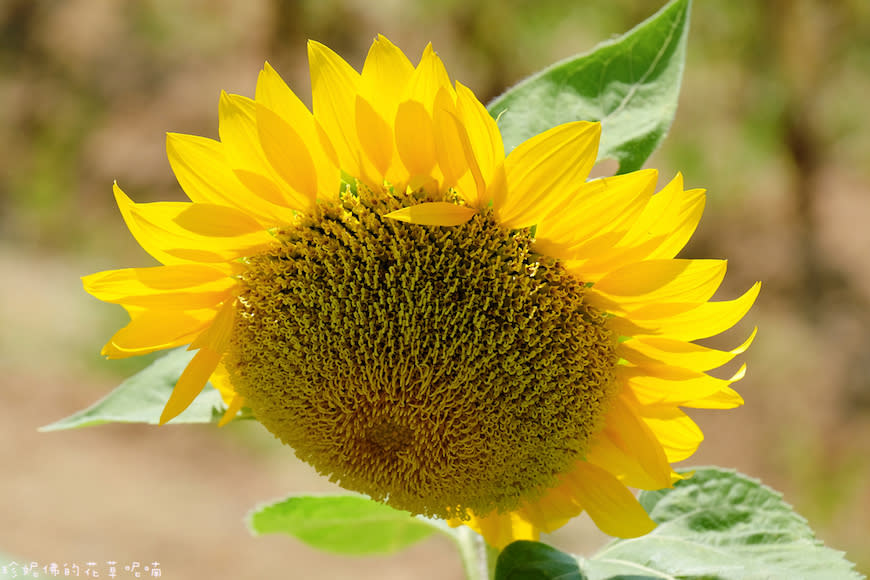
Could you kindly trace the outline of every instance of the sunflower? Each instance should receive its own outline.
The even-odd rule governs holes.
[[[132,319],[104,346],[103,355],[119,358],[187,345],[196,353],[180,377],[160,419],[163,424],[182,412],[211,380],[227,401],[226,423],[244,406],[272,433],[332,481],[400,509],[473,527],[494,547],[556,529],[583,511],[607,534],[626,538],[645,534],[655,526],[628,488],[664,489],[680,478],[670,465],[692,455],[703,434],[680,408],[734,408],[743,401],[729,385],[743,377],[743,368],[727,380],[706,374],[745,350],[753,338],[727,352],[692,343],[731,328],[755,302],[758,284],[734,301],[709,301],[725,276],[726,261],[675,259],[701,219],[704,190],[685,190],[679,174],[655,194],[658,172],[651,170],[589,180],[602,128],[597,123],[575,122],[557,126],[506,152],[496,122],[466,86],[451,83],[440,59],[429,45],[416,67],[388,40],[379,36],[372,45],[360,74],[319,42],[308,43],[313,99],[312,114],[267,63],[260,73],[254,99],[222,93],[219,108],[219,140],[169,133],[166,145],[171,166],[190,202],[133,203],[115,184],[115,197],[132,235],[162,266],[107,271],[83,277],[85,289],[97,298],[124,306]]]

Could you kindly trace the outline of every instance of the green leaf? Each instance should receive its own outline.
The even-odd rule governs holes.
[[[581,573],[577,559],[554,548],[545,544],[529,541],[517,541],[508,545],[499,556],[496,564],[494,580],[547,580],[551,579],[568,580],[584,580],[585,576]]]
[[[579,120],[600,121],[603,129],[598,158],[615,158],[619,163],[619,173],[625,173],[639,169],[666,135],[675,114],[684,66],[691,0],[672,0],[657,13],[624,35],[600,44],[589,53],[573,57],[555,64],[524,80],[494,100],[488,107],[490,114],[497,117],[507,152],[525,140],[560,124]]]
[[[249,517],[249,526],[255,535],[277,533],[288,534],[318,549],[343,554],[384,554],[397,552],[441,529],[438,525],[361,496],[343,494],[339,495],[296,495],[275,503],[257,508]]]
[[[614,541],[581,566],[591,580],[610,579],[616,575],[661,578],[733,579],[790,578],[829,580],[862,578],[840,552],[826,548],[815,537],[806,520],[794,512],[779,493],[746,476],[734,471],[712,467],[696,469],[691,478],[679,482],[671,489],[641,493],[640,502],[659,525],[653,532],[640,538]]]
[[[159,417],[180,375],[195,353],[182,347],[169,352],[138,373],[129,378],[94,405],[49,425],[39,428],[42,432],[92,426],[113,422],[159,424]],[[174,419],[171,423],[206,423],[219,421],[226,408],[217,390],[207,384],[203,391],[184,412]]]

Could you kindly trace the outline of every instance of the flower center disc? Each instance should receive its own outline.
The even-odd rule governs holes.
[[[459,227],[417,226],[381,217],[393,209],[428,200],[423,193],[398,198],[387,192],[373,193],[360,186],[358,196],[347,194],[339,204],[321,206],[295,226],[279,232],[275,248],[247,260],[231,348],[225,363],[236,388],[266,428],[295,449],[297,455],[334,481],[396,507],[429,516],[462,518],[467,508],[478,514],[511,510],[556,484],[556,477],[583,456],[591,435],[597,431],[614,382],[615,339],[605,325],[605,316],[584,302],[585,287],[556,261],[532,252],[529,231],[507,231],[484,210]]]

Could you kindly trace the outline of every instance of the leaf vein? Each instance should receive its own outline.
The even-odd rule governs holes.
[[[632,83],[630,88],[626,95],[615,109],[602,118],[602,122],[606,119],[618,113],[625,108],[636,93],[638,89],[656,68],[671,44],[676,31],[681,25],[687,13],[683,12],[680,17],[674,20],[666,38],[658,52],[647,69],[642,76],[636,83]],[[633,65],[634,60],[633,56],[629,56],[629,62]],[[633,51],[634,45],[630,45],[629,51]],[[632,78],[633,76],[633,67],[632,69]]]

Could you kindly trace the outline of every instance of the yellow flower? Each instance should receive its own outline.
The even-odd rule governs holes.
[[[186,345],[197,352],[179,380],[160,420],[166,423],[186,408],[210,379],[229,403],[225,423],[245,404],[268,429],[333,481],[401,509],[474,527],[494,546],[552,531],[583,511],[608,535],[640,536],[655,527],[627,487],[660,490],[678,479],[670,464],[691,456],[703,434],[679,408],[736,408],[743,400],[729,385],[743,376],[743,369],[726,381],[705,374],[745,350],[752,339],[731,351],[713,350],[691,342],[723,332],[741,319],[756,299],[758,284],[735,301],[709,302],[725,274],[726,261],[674,259],[698,224],[705,200],[703,190],[684,190],[680,175],[655,194],[656,170],[586,181],[597,154],[600,125],[581,121],[558,126],[521,144],[506,156],[497,124],[466,86],[451,83],[440,59],[429,46],[416,67],[384,37],[376,39],[360,74],[322,44],[309,42],[313,115],[267,63],[258,80],[255,99],[221,94],[218,141],[171,133],[166,144],[172,168],[191,202],[135,204],[115,185],[115,196],[132,235],[163,266],[106,271],[83,278],[86,290],[101,300],[124,305],[132,319],[102,350],[113,359]]]

